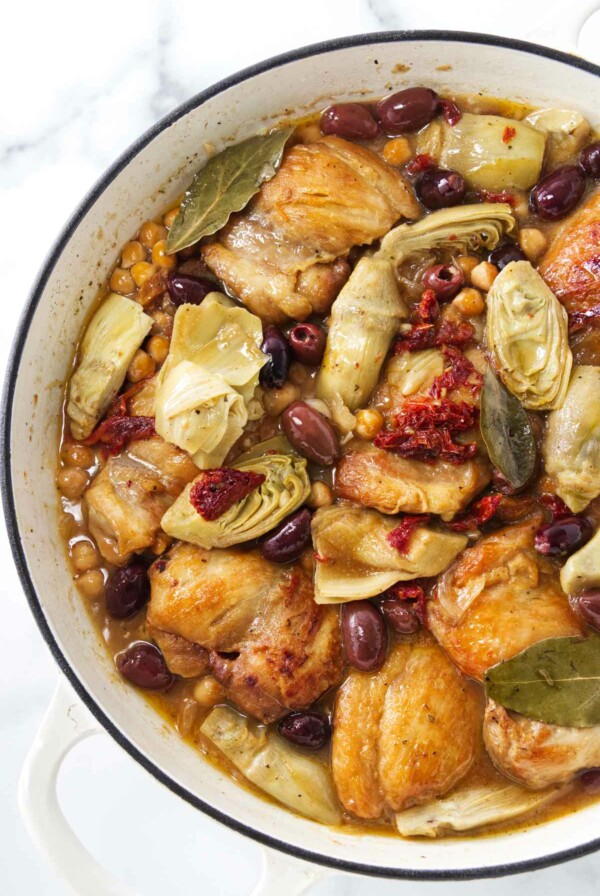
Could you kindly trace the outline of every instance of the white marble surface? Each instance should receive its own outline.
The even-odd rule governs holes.
[[[558,19],[588,5],[582,0],[559,4],[537,0],[498,3],[389,0],[304,0],[299,8],[273,0],[225,0],[212,4],[190,0],[106,0],[101,4],[56,0],[52,3],[23,0],[4,8],[2,19],[0,146],[0,201],[5,234],[0,244],[3,324],[0,328],[0,369],[4,368],[13,331],[33,278],[57,232],[77,202],[106,167],[134,138],[171,108],[214,81],[253,62],[297,46],[341,35],[392,28],[452,28],[526,37],[558,9]],[[59,790],[67,815],[94,854],[146,896],[176,896],[193,891],[230,896],[249,893],[259,871],[259,847],[206,818],[167,792],[129,759],[107,736],[87,740],[71,755],[62,771]],[[16,784],[21,764],[56,682],[58,671],[30,616],[2,529],[0,533],[0,592],[3,622],[0,634],[0,893],[12,896],[65,896],[66,888],[31,846],[17,811]],[[540,896],[550,890],[557,896],[597,894],[600,854],[552,869],[511,879],[443,885],[449,896]],[[338,875],[312,888],[313,896],[349,896],[409,893],[427,896],[442,889],[440,884],[370,881]],[[585,27],[580,43],[581,53],[600,63],[600,17]]]

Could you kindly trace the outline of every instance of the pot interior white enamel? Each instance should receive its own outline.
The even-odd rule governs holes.
[[[62,391],[82,322],[99,286],[124,243],[144,219],[154,216],[179,194],[204,159],[208,142],[220,149],[228,139],[239,140],[287,116],[307,113],[340,99],[379,96],[406,85],[424,83],[445,92],[481,92],[525,100],[534,104],[578,108],[596,127],[600,122],[600,78],[592,65],[569,63],[567,57],[508,42],[501,46],[477,37],[425,33],[418,35],[375,35],[300,51],[238,76],[195,99],[147,135],[108,173],[71,222],[42,273],[18,337],[13,372],[7,388],[7,432],[10,439],[10,469],[6,469],[7,508],[18,561],[34,610],[56,655],[93,710],[131,752],[158,777],[199,806],[254,835],[316,859],[374,873],[443,877],[499,873],[538,865],[594,848],[594,832],[600,830],[600,803],[559,820],[515,834],[477,839],[450,839],[428,842],[334,832],[254,797],[204,761],[166,725],[136,690],[120,682],[72,584],[58,531],[54,477]]]

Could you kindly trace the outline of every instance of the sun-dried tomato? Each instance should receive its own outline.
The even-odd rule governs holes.
[[[442,115],[446,123],[450,126],[456,125],[463,115],[457,104],[453,100],[443,99],[441,102]]]
[[[516,129],[511,126],[505,126],[502,136],[502,142],[505,144],[509,144],[513,140],[516,135]]]
[[[437,330],[433,323],[416,323],[406,332],[397,338],[393,346],[394,355],[406,351],[416,351],[446,345],[462,347],[472,340],[474,333],[474,326],[467,322],[457,323],[444,319]]]
[[[437,166],[435,160],[430,154],[423,153],[421,154],[417,154],[406,166],[406,172],[411,176],[415,176]]]
[[[411,540],[415,530],[420,527],[425,526],[429,521],[430,515],[427,514],[423,515],[407,515],[403,517],[398,526],[391,531],[387,536],[388,543],[400,553],[406,554],[410,545]]]
[[[572,333],[577,332],[588,324],[592,324],[600,318],[600,303],[582,311],[576,311],[569,314],[569,331]]]
[[[150,377],[145,378],[129,387],[128,389],[116,397],[109,407],[105,417],[122,416],[127,416],[129,413],[129,401],[144,385]]]
[[[429,394],[435,398],[443,398],[452,390],[462,385],[466,385],[470,392],[475,395],[481,388],[483,383],[483,377],[478,372],[470,360],[459,350],[451,346],[444,346],[443,353],[449,364],[442,374],[435,378],[429,390]]]
[[[469,508],[456,516],[455,519],[448,523],[448,526],[455,531],[461,532],[473,530],[488,522],[496,513],[503,498],[502,494],[491,494],[480,499],[471,504]]]
[[[402,600],[416,600],[424,593],[424,589],[413,581],[411,582],[399,582],[387,589],[381,596],[384,598],[396,598]]]
[[[516,208],[516,197],[507,191],[501,191],[497,192],[481,189],[474,194],[474,198],[480,200],[481,202],[500,203],[508,204],[512,208]]]
[[[468,430],[473,426],[479,415],[479,409],[464,402],[453,402],[447,399],[435,402],[430,399],[410,399],[404,403],[402,411],[395,417],[396,429],[379,432],[374,441],[375,446],[395,453],[402,457],[418,459],[427,462],[432,462],[438,458],[456,464],[463,463],[474,455],[478,449],[476,443],[458,443],[454,441],[454,434]]]
[[[573,516],[574,514],[560,497],[554,494],[545,493],[540,496],[539,501],[550,513],[553,521]]]
[[[218,468],[203,471],[200,478],[196,481],[190,492],[190,501],[195,509],[205,520],[210,521],[217,519],[231,507],[260,486],[265,480],[265,475],[249,471],[244,471],[228,468]]]
[[[83,443],[87,445],[94,445],[99,443],[106,447],[109,454],[117,455],[132,441],[146,440],[156,435],[154,418],[145,416],[130,416],[116,415],[105,418]]]
[[[423,323],[431,323],[435,321],[439,315],[439,304],[435,292],[431,289],[426,289],[422,294],[419,304],[415,310],[415,315],[417,319]]]

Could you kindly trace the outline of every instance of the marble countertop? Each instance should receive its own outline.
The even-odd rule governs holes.
[[[0,371],[4,369],[16,323],[31,283],[58,230],[81,197],[115,157],[152,123],[191,95],[236,70],[287,49],[341,35],[397,28],[446,28],[527,37],[554,16],[555,22],[590,4],[582,0],[555,4],[541,0],[484,4],[477,0],[452,4],[434,0],[421,0],[414,4],[391,0],[305,0],[298,10],[274,0],[223,0],[215,5],[181,0],[149,0],[145,4],[116,0],[93,5],[67,0],[21,0],[4,10],[0,78],[3,88],[0,140],[0,206],[9,229],[0,248],[4,324],[0,328]],[[145,896],[179,896],[192,890],[225,896],[249,893],[259,873],[259,848],[179,801],[152,779],[107,737],[99,736],[82,743],[68,758],[59,780],[59,794],[68,818],[92,853]],[[58,671],[36,628],[21,591],[4,533],[0,528],[0,596],[4,615],[0,633],[2,684],[0,702],[0,891],[11,896],[66,896],[66,888],[32,846],[17,811],[16,784],[21,765],[57,681]],[[443,885],[448,896],[539,896],[551,890],[555,896],[591,896],[598,892],[599,854],[555,868],[503,880]],[[440,884],[373,881],[338,874],[311,889],[312,896],[380,896],[409,892],[427,896],[442,889]],[[581,32],[581,54],[600,63],[600,20],[598,16]]]

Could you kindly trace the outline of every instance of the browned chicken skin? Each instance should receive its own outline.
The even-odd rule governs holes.
[[[266,322],[282,322],[289,318],[303,320],[313,313],[326,314],[349,273],[349,267],[343,259],[353,246],[369,244],[382,236],[401,218],[419,217],[419,206],[402,175],[368,150],[337,137],[327,137],[312,144],[298,144],[287,150],[277,175],[266,183],[244,213],[232,217],[219,234],[219,241],[207,244],[202,251],[204,261],[244,304]]]
[[[228,696],[238,707],[265,722],[273,721],[292,709],[306,709],[326,690],[341,681],[343,663],[337,610],[318,606],[314,603],[312,582],[299,567],[281,567],[264,560],[258,552],[230,550],[208,551],[180,542],[150,568],[151,596],[147,617],[149,624],[163,632],[169,632],[210,651],[209,665],[214,677],[227,688]]]
[[[534,550],[534,536],[542,517],[538,515],[485,536],[472,547],[464,551],[457,561],[440,577],[436,592],[428,604],[428,620],[432,632],[462,671],[470,677],[481,680],[490,667],[515,655],[530,645],[546,638],[581,634],[582,628],[571,610],[558,580],[558,572],[553,564]]]

